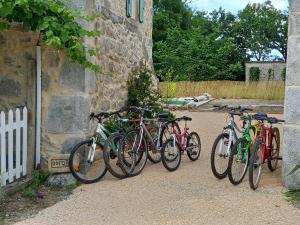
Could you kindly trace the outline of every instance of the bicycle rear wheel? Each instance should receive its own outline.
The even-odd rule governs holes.
[[[71,152],[69,160],[69,164],[70,170],[73,176],[79,181],[87,184],[94,183],[98,181],[106,174],[107,170],[103,157],[103,145],[97,142],[93,145],[93,140],[87,140],[82,142],[81,142],[74,147]]]
[[[237,185],[241,183],[244,178],[246,174],[249,163],[249,156],[250,144],[246,138],[240,138],[235,144],[232,149],[232,153],[229,158],[228,171],[228,177],[230,181],[233,185]]]
[[[271,145],[270,153],[268,161],[268,166],[269,170],[273,172],[274,171],[276,170],[278,164],[278,160],[280,149],[280,133],[278,128],[276,127],[274,127],[272,133],[272,137],[270,145]]]
[[[171,172],[177,170],[181,162],[181,151],[179,146],[176,141],[172,140],[174,139],[168,139],[163,145],[161,153],[162,155],[162,162],[164,166],[167,170]],[[174,144],[175,142],[175,146]]]
[[[258,186],[261,178],[262,173],[263,157],[262,159],[263,144],[261,140],[256,140],[258,141],[255,141],[250,159],[249,166],[249,183],[250,187],[254,190],[257,189]]]
[[[221,133],[215,140],[212,148],[211,155],[211,168],[213,173],[216,178],[221,179],[225,178],[226,177],[228,172],[228,168],[229,156],[227,152],[229,141],[229,135],[226,133]]]
[[[126,178],[127,176],[123,171],[121,167],[121,164],[120,159],[118,156],[118,152],[121,148],[121,144],[124,134],[118,133],[119,134],[114,134],[112,135],[106,140],[104,148],[103,155],[108,171],[115,177],[121,179]]]
[[[144,168],[146,164],[148,155],[148,152],[147,143],[144,137],[140,135],[140,131],[141,130],[137,129],[136,130],[132,130],[127,132],[124,136],[122,142],[121,147],[118,153],[123,171],[126,175],[131,176],[136,176],[140,174]]]

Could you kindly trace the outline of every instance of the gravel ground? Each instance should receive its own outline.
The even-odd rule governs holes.
[[[282,194],[283,188],[281,184],[281,167],[274,173],[264,170],[260,186],[255,192],[249,188],[247,176],[244,182],[238,186],[232,186],[227,178],[223,180],[217,180],[212,174],[210,167],[210,151],[214,139],[221,130],[225,123],[225,114],[220,113],[186,112],[178,112],[179,115],[187,114],[193,117],[191,124],[191,130],[196,130],[200,135],[202,143],[202,152],[199,160],[193,163],[184,155],[181,165],[177,171],[170,173],[160,164],[154,165],[149,162],[144,171],[140,176],[123,180],[118,180],[107,174],[103,180],[95,184],[80,186],[69,199],[42,211],[33,218],[24,221],[17,224],[44,225],[55,225],[59,224],[72,225],[129,224],[127,225],[158,224],[200,224],[211,225],[226,224],[231,225],[240,224],[281,224],[300,224],[300,211],[287,202]]]

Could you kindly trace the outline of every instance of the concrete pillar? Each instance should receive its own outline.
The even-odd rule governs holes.
[[[284,128],[284,140],[283,165],[283,178],[284,186],[289,189],[300,189],[300,171],[297,172],[291,175],[288,174],[300,160],[300,0],[289,0],[290,7],[289,26],[288,52],[287,67],[286,89],[285,104],[285,118],[286,122]]]

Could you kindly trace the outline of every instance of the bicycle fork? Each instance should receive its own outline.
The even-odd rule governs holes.
[[[92,137],[92,144],[89,151],[88,156],[88,163],[92,163],[94,159],[96,148],[96,138],[94,137]]]

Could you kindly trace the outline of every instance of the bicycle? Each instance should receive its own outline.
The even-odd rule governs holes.
[[[253,143],[259,132],[259,123],[252,125],[252,115],[248,114],[248,115],[242,117],[243,123],[243,132],[242,137],[238,139],[233,147],[232,152],[229,157],[228,172],[228,177],[230,181],[233,185],[236,185],[240,184],[243,180],[246,174],[248,168],[251,148],[253,145]]]
[[[151,110],[143,108],[137,107],[131,107],[128,109],[135,111],[139,117],[135,119],[131,119],[131,123],[138,123],[135,129],[128,131],[123,137],[121,150],[119,152],[119,156],[121,159],[123,172],[129,176],[135,176],[141,173],[145,166],[148,158],[153,162],[156,163],[160,161],[163,138],[168,139],[169,127],[170,125],[175,126],[177,130],[181,131],[179,125],[174,121],[169,121],[168,118],[169,113],[163,113],[158,116],[159,126],[153,129],[154,128],[146,124],[149,122],[154,120],[152,119],[148,119],[144,117],[145,112],[151,113]],[[154,158],[154,155],[158,156],[158,158]]]
[[[115,112],[109,113],[102,112],[98,114],[92,113],[90,115],[90,120],[97,119],[97,124],[95,134],[89,139],[81,142],[74,147],[71,152],[69,159],[69,167],[72,174],[78,181],[88,184],[93,183],[98,181],[105,175],[108,169],[115,177],[122,178],[127,177],[122,173],[122,174],[118,172],[111,166],[111,162],[109,162],[109,158],[113,155],[117,156],[117,151],[118,147],[116,140],[120,140],[123,135],[121,132],[110,133],[105,127],[102,123],[102,119],[108,118],[114,115],[118,115],[120,117],[119,113],[123,112],[125,110],[123,109]],[[110,146],[112,151],[113,152],[109,152],[110,156],[108,158],[108,150],[105,151],[105,146]],[[127,123],[129,119],[120,119],[121,123],[122,122]]]
[[[215,110],[220,110],[225,109],[229,110],[228,115],[229,113],[229,119],[228,126],[224,127],[222,133],[218,135],[213,144],[211,154],[211,168],[213,173],[216,178],[221,179],[225,178],[228,173],[228,167],[229,157],[232,151],[233,144],[242,136],[242,131],[237,125],[235,121],[235,116],[242,116],[245,111],[251,111],[251,109],[245,108],[239,107],[241,106],[235,107],[229,107],[226,105],[224,106],[215,106]]]
[[[163,164],[166,169],[171,172],[177,170],[181,162],[181,155],[186,151],[188,156],[191,161],[195,161],[199,158],[201,150],[201,143],[199,135],[195,132],[189,133],[189,129],[187,126],[187,121],[192,121],[192,118],[184,116],[173,120],[176,122],[185,121],[185,126],[183,132],[179,132],[177,129],[172,128],[171,138],[164,143],[161,151],[162,159]]]
[[[254,119],[260,121],[260,131],[255,141],[250,159],[249,166],[249,185],[253,190],[257,189],[261,178],[262,172],[262,168],[263,164],[267,161],[268,167],[271,172],[276,170],[279,158],[280,146],[280,133],[278,128],[273,126],[273,124],[286,122],[283,120],[281,120],[274,117],[269,117],[264,113],[258,113],[253,116]],[[268,126],[265,125],[265,121],[271,125]]]

